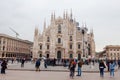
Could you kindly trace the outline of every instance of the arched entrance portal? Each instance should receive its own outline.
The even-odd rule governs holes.
[[[49,54],[47,54],[46,57],[49,58]]]
[[[39,54],[40,59],[42,56],[42,54]]]
[[[73,54],[71,54],[73,53],[69,54],[69,58],[72,59],[73,58]]]
[[[79,61],[81,58],[81,51],[77,51],[77,57]]]
[[[58,51],[57,54],[57,59],[61,59],[61,51]]]
[[[43,57],[42,56],[42,51],[39,51],[38,54],[39,58]]]
[[[79,52],[78,56],[78,60],[82,59],[81,58],[81,54]]]
[[[45,57],[48,58],[50,58],[50,52],[48,51],[45,52]]]
[[[74,58],[73,55],[73,51],[69,51],[68,53],[69,55],[69,59],[73,59]]]

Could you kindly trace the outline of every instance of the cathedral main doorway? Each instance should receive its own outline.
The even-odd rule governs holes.
[[[73,54],[71,54],[73,53],[69,54],[69,58],[72,59],[73,58]]]
[[[61,51],[57,51],[57,59],[61,59],[61,55],[62,57],[61,52]]]
[[[42,56],[42,54],[39,54],[40,59]]]
[[[40,59],[42,56],[42,51],[40,51],[38,53]]]
[[[79,52],[78,56],[78,60],[82,59],[81,58],[81,54]]]
[[[49,54],[46,54],[46,58],[49,58]]]
[[[46,56],[44,57],[49,58],[50,58],[50,52],[48,51],[45,52]]]

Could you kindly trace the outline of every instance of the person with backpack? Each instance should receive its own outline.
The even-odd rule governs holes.
[[[103,77],[104,77],[104,68],[106,68],[105,64],[102,59],[99,63],[100,76]]]
[[[76,65],[76,63],[73,58],[70,62],[69,66],[70,72],[70,78],[74,78],[75,69]]]
[[[4,59],[3,62],[1,64],[1,74],[5,74],[5,70],[7,69],[7,63]]]
[[[47,59],[44,59],[44,67],[47,68]]]
[[[118,69],[120,69],[120,60],[118,60]]]
[[[116,63],[111,60],[110,65],[109,63],[110,71],[109,69],[110,73],[110,77],[114,77],[115,64]]]
[[[26,58],[22,58],[21,61],[21,67],[24,67],[25,59]]]
[[[40,65],[40,60],[39,58],[36,62],[35,67],[36,67],[36,71],[40,71],[40,67],[39,69]]]
[[[81,70],[83,63],[82,59],[81,61],[80,59],[77,64],[78,64],[78,74],[75,76],[81,76],[82,71]]]

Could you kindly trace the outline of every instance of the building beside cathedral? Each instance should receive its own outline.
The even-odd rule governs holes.
[[[0,33],[0,59],[3,58],[11,59],[14,58],[16,59],[21,58],[31,59],[32,54],[32,50],[31,49],[33,45],[33,42],[26,40],[25,40],[18,38],[14,37],[4,34]]]
[[[104,49],[105,53],[104,54],[106,59],[113,60],[119,60],[120,58],[120,45],[107,45],[107,47],[106,45]]]
[[[98,55],[96,56],[98,59],[102,59],[107,60],[105,59],[110,60],[120,60],[120,45],[106,45],[103,50],[104,51],[102,51],[96,54]]]
[[[51,14],[51,21],[49,26],[46,26],[46,22],[44,22],[44,28],[42,32],[42,34],[38,28],[35,28],[34,36],[33,53],[33,58],[38,58],[44,56],[48,58],[65,59],[76,58],[80,59],[83,58],[94,57],[95,55],[95,46],[94,35],[92,29],[88,34],[88,30],[86,25],[85,24],[80,26],[79,28],[79,23],[74,19],[72,17],[72,11],[69,15],[67,12],[63,13],[63,17],[56,17],[55,14]]]

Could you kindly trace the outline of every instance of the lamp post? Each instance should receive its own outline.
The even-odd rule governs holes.
[[[84,36],[85,32],[83,27],[82,31],[83,39],[83,57],[85,57],[84,48]]]
[[[84,41],[85,33],[89,30],[86,28],[86,24],[84,25],[83,26],[81,29],[82,34],[83,38],[83,58],[86,58],[87,53],[86,55],[84,44],[85,46],[85,39]]]

